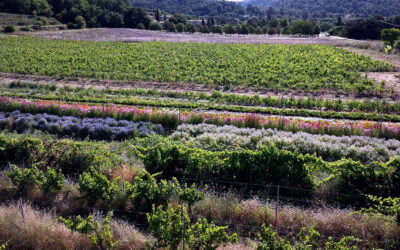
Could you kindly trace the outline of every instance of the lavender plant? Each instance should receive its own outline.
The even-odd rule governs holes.
[[[165,131],[161,124],[155,124],[148,122],[135,122],[124,120],[116,120],[112,118],[83,118],[83,119],[71,116],[64,116],[50,115],[45,113],[39,114],[22,113],[18,111],[12,112],[0,112],[0,129],[5,130],[16,131],[20,133],[38,130],[61,136],[69,136],[82,139],[87,138],[98,140],[122,140],[154,134],[164,134]]]

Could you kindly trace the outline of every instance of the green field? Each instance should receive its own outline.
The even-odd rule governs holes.
[[[223,86],[240,85],[262,89],[302,89],[313,90],[326,89],[357,90],[361,91],[374,89],[372,81],[360,78],[360,72],[367,71],[387,71],[392,70],[393,66],[383,62],[374,61],[369,58],[329,46],[315,45],[290,45],[222,44],[170,43],[155,42],[139,43],[65,41],[26,37],[20,37],[0,36],[0,71],[27,74],[34,74],[67,77],[89,77],[93,78],[138,81],[174,82],[208,84]]]

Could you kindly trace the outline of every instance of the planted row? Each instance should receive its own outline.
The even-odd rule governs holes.
[[[162,126],[157,124],[153,124],[148,122],[140,122],[136,123],[131,121],[121,120],[116,120],[112,118],[85,118],[81,119],[76,117],[51,115],[45,113],[41,114],[20,113],[18,110],[11,113],[0,112],[0,129],[2,130],[6,129],[12,131],[16,131],[20,133],[33,130],[39,130],[62,136],[70,136],[82,139],[87,138],[99,140],[124,140],[136,137],[141,137],[153,134],[164,134],[164,130]]]
[[[61,95],[54,93],[47,95],[27,93],[9,93],[3,92],[2,95],[4,96],[24,98],[33,98],[45,100],[70,101],[74,102],[91,103],[132,105],[136,105],[156,107],[176,108],[190,110],[198,109],[207,110],[213,110],[233,112],[243,112],[263,114],[274,115],[299,116],[308,117],[315,117],[333,119],[367,120],[377,121],[400,122],[400,115],[390,114],[368,113],[355,111],[351,112],[341,112],[321,110],[295,109],[285,109],[269,107],[240,106],[236,105],[225,105],[201,102],[203,103],[182,100],[178,101],[169,99],[148,99],[133,97],[125,97],[127,98],[116,97],[110,100],[109,96],[105,97],[75,96],[68,94]]]
[[[41,137],[36,137],[28,135],[22,135],[7,133],[0,133],[0,168],[5,168],[10,164],[15,164],[24,167],[28,167],[36,164],[40,167],[50,166],[61,170],[65,174],[73,176],[86,170],[92,166],[101,172],[105,172],[117,166],[124,164],[126,157],[121,157],[119,153],[109,146],[102,143],[86,142],[77,142],[69,140],[58,140],[49,136]]]
[[[400,158],[394,158],[387,162],[374,162],[367,164],[345,159],[330,164],[314,156],[293,153],[286,150],[280,150],[273,146],[263,148],[258,151],[245,150],[228,152],[229,151],[215,152],[166,143],[147,148],[143,156],[146,169],[151,172],[162,172],[162,176],[167,177],[175,176],[211,182],[224,182],[255,185],[260,184],[283,186],[280,194],[285,196],[314,198],[316,188],[320,198],[329,203],[336,203],[344,205],[365,206],[368,202],[367,194],[383,197],[398,197],[400,188]],[[266,186],[260,186],[265,192]],[[322,175],[327,177],[321,180]]]
[[[31,101],[22,99],[2,97],[0,100],[0,111],[9,111],[19,110],[28,113],[47,113],[59,115],[82,117],[111,117],[115,119],[122,119],[133,121],[150,121],[157,124],[160,124],[169,129],[175,129],[181,123],[188,123],[193,124],[206,123],[218,125],[233,125],[239,127],[262,128],[275,128],[295,132],[301,131],[316,134],[345,135],[362,135],[376,137],[400,139],[400,123],[336,120],[329,120],[274,116],[265,116],[254,114],[229,112],[195,111],[185,111],[151,108],[140,108],[133,106],[121,106],[113,105],[109,106],[99,105],[89,105],[51,101]]]
[[[82,101],[90,99],[94,102],[104,102],[102,99],[115,96],[114,102],[120,104],[139,104],[137,103],[128,103],[129,100],[136,100],[132,96],[139,96],[156,98],[159,97],[165,98],[184,99],[182,102],[176,102],[176,105],[183,105],[180,107],[194,108],[201,103],[196,101],[209,101],[216,104],[230,104],[250,106],[258,105],[278,108],[305,109],[332,111],[341,112],[339,111],[357,112],[361,111],[366,112],[381,112],[387,114],[400,112],[400,102],[392,103],[386,101],[370,100],[359,101],[355,100],[326,99],[310,97],[304,98],[264,96],[263,98],[258,95],[247,95],[227,93],[218,91],[214,91],[210,94],[200,92],[162,91],[154,89],[145,89],[131,88],[113,89],[113,88],[101,90],[92,88],[72,87],[71,86],[59,87],[53,84],[39,84],[27,82],[13,82],[6,86],[7,90],[19,93],[25,92],[48,95],[49,94],[64,97],[71,97],[71,93],[75,95],[76,102],[80,96]],[[188,104],[187,100],[191,100]]]
[[[186,145],[213,151],[249,149],[254,150],[273,144],[279,148],[304,154],[315,154],[327,161],[336,161],[345,158],[368,163],[375,161],[387,161],[392,157],[400,156],[400,141],[393,139],[388,140],[379,138],[374,138],[363,136],[344,136],[318,135],[302,132],[295,133],[288,131],[282,131],[274,129],[265,129],[239,128],[232,126],[217,126],[209,124],[200,124],[196,125],[186,124],[181,124],[171,136],[174,140],[178,140]]]

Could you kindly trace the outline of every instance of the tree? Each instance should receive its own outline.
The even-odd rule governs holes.
[[[299,20],[292,22],[289,26],[289,30],[290,34],[309,35],[313,35],[314,33],[314,24],[310,21],[306,21]]]
[[[155,18],[157,22],[160,22],[161,20],[161,14],[160,9],[157,8],[155,12]]]
[[[85,19],[81,16],[77,16],[75,19],[76,28],[79,29],[84,29],[86,27],[86,23]]]
[[[246,24],[242,24],[240,28],[240,34],[249,34],[249,30]]]
[[[235,28],[231,25],[224,25],[223,28],[223,32],[227,34],[235,34],[236,32]]]
[[[124,18],[124,22],[126,27],[135,28],[137,28],[140,23],[144,25],[146,27],[148,27],[151,21],[151,20],[144,10],[140,8],[132,7],[134,8],[131,8],[125,13]]]
[[[190,23],[187,23],[185,27],[185,30],[190,33],[194,33],[196,32],[196,28],[194,24]]]
[[[176,26],[177,33],[178,32],[184,32],[185,27],[183,23],[178,23]]]
[[[381,39],[387,44],[393,47],[395,41],[399,39],[400,39],[400,30],[398,29],[390,28],[392,29],[383,29],[381,32]]]

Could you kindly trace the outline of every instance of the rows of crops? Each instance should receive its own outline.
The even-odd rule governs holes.
[[[24,82],[0,83],[0,196],[8,200],[25,200],[63,216],[58,221],[70,230],[89,237],[95,249],[124,249],[124,235],[129,235],[129,227],[118,221],[125,229],[110,229],[111,213],[99,224],[96,216],[74,217],[96,211],[114,211],[116,216],[140,228],[148,237],[143,247],[176,249],[186,243],[190,249],[214,249],[222,243],[237,244],[238,238],[262,249],[339,249],[396,247],[399,243],[400,213],[398,209],[400,190],[400,105],[394,102],[338,100],[308,98],[304,99],[250,96],[223,93],[163,92],[158,90],[113,88],[97,89]],[[188,82],[221,85],[243,85],[260,88],[371,90],[375,88],[370,80],[360,78],[360,71],[383,71],[393,69],[390,65],[328,46],[174,44],[164,43],[100,43],[60,41],[26,37],[0,36],[0,71],[65,77],[72,76],[137,81]],[[329,216],[319,214],[328,206],[338,208],[329,210]],[[273,233],[272,228],[284,239]]]
[[[391,65],[339,49],[327,46],[291,45],[244,45],[240,44],[230,45],[183,43],[102,43],[50,40],[30,37],[20,37],[0,36],[0,43],[0,71],[5,72],[46,75],[66,77],[90,77],[104,79],[139,81],[182,82],[222,85],[242,85],[259,88],[276,89],[322,89],[369,90],[376,88],[372,81],[360,78],[360,72],[371,71],[387,71],[393,69]]]

